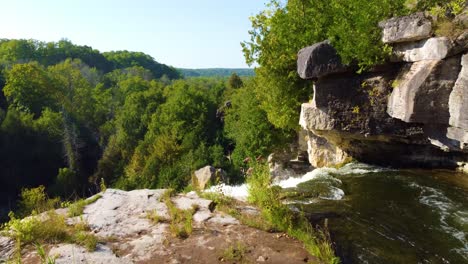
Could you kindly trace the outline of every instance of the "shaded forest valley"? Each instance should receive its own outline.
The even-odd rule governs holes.
[[[1,127],[1,164],[0,181],[2,201],[9,201],[9,209],[14,209],[14,203],[21,189],[45,185],[50,196],[60,196],[64,199],[87,196],[99,191],[99,181],[122,189],[170,187],[179,190],[186,186],[193,171],[207,164],[226,170],[234,181],[239,174],[238,169],[242,159],[249,155],[255,156],[264,152],[274,141],[261,133],[269,133],[270,127],[250,131],[256,134],[245,135],[245,142],[253,145],[233,152],[233,137],[243,129],[237,124],[242,116],[231,116],[225,119],[225,112],[230,110],[231,99],[235,109],[242,107],[255,117],[258,123],[265,123],[266,115],[256,107],[255,98],[246,98],[243,86],[244,81],[235,74],[228,78],[195,78],[184,80],[176,69],[156,62],[148,55],[137,52],[117,52],[101,53],[89,47],[75,45],[65,40],[54,43],[47,43],[31,40],[3,40],[0,44],[0,57],[3,68],[1,77],[2,91],[0,119]],[[225,129],[224,120],[229,122]]]

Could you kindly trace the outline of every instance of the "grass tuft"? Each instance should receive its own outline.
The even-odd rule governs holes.
[[[336,264],[340,262],[339,258],[335,256],[333,248],[327,231],[314,229],[304,215],[292,212],[287,206],[283,204],[280,197],[281,188],[277,186],[271,186],[271,180],[267,164],[261,164],[257,163],[252,165],[253,171],[251,175],[246,179],[249,186],[249,192],[248,201],[254,204],[260,208],[263,218],[275,229],[279,231],[285,232],[289,235],[303,242],[309,253],[319,258],[324,263]]]
[[[178,237],[179,238],[184,239],[188,238],[191,234],[193,230],[192,224],[193,220],[193,214],[198,210],[198,206],[194,206],[190,209],[184,210],[177,208],[170,198],[175,194],[172,190],[167,190],[163,196],[163,200],[167,206],[170,217],[170,230],[174,237]]]
[[[69,217],[73,217],[82,215],[85,207],[90,204],[94,203],[94,202],[103,197],[99,194],[96,195],[88,199],[81,199],[73,203],[68,206],[69,211],[68,212]]]
[[[223,261],[241,262],[242,263],[245,258],[246,253],[247,255],[248,250],[247,246],[241,242],[238,241],[238,242],[233,245],[230,246],[226,249],[224,251],[220,260]]]

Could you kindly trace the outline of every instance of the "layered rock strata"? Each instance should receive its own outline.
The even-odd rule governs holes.
[[[314,91],[313,100],[302,105],[300,120],[300,125],[308,134],[308,146],[309,162],[316,167],[337,165],[352,159],[375,164],[402,167],[465,168],[468,161],[468,55],[466,55],[468,43],[466,32],[454,37],[432,37],[432,23],[421,13],[390,19],[379,24],[383,30],[382,41],[394,47],[390,63],[376,67],[367,72],[357,74],[352,68],[342,65],[336,52],[328,41],[315,44],[300,51],[298,55],[298,73],[302,78],[314,80]]]

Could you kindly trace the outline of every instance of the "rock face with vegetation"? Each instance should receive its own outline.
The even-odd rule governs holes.
[[[434,37],[430,19],[425,17],[422,12],[412,15],[394,18],[381,22],[380,26],[383,30],[383,42],[394,47],[391,62],[371,68],[359,74],[354,71],[340,72],[335,71],[337,58],[331,58],[338,55],[327,52],[320,54],[320,45],[316,44],[300,51],[298,55],[298,74],[305,79],[317,78],[313,86],[314,92],[312,101],[302,104],[300,124],[308,133],[308,151],[311,164],[318,167],[336,165],[353,159],[376,164],[403,167],[408,166],[442,168],[465,168],[468,158],[467,103],[467,47],[466,30],[451,36]],[[304,70],[305,61],[312,62],[305,65],[309,68],[331,69],[318,75],[311,70]],[[321,56],[328,59],[318,61],[316,58]]]
[[[194,192],[184,194],[172,195],[166,190],[136,190],[127,192],[115,189],[108,189],[95,201],[85,206],[80,215],[70,216],[70,209],[58,209],[54,214],[56,218],[64,216],[67,227],[86,222],[86,230],[95,238],[93,247],[88,247],[88,243],[81,245],[65,240],[55,239],[42,245],[45,256],[54,259],[54,263],[195,263],[242,262],[303,263],[308,261],[319,263],[304,248],[302,243],[283,234],[267,232],[242,224],[240,220],[218,209],[217,202],[200,197]],[[15,238],[0,236],[0,263],[9,260],[17,260]],[[240,203],[232,202],[230,210],[234,210],[245,219],[253,219],[261,213],[256,208]],[[42,258],[38,250],[27,244],[21,246],[22,263],[39,263]],[[28,231],[23,230],[23,236]],[[43,235],[38,239],[44,239]]]

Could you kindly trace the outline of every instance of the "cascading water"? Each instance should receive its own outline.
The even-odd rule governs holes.
[[[468,176],[449,171],[403,170],[391,170],[353,162],[339,169],[325,168],[316,169],[298,178],[291,178],[273,183],[283,188],[287,198],[284,202],[305,213],[313,224],[321,225],[327,219],[329,229],[338,254],[344,263],[453,263],[457,264],[468,263]],[[221,191],[226,195],[245,200],[247,196],[248,189],[245,184],[238,186],[219,185],[211,188],[211,191]]]

